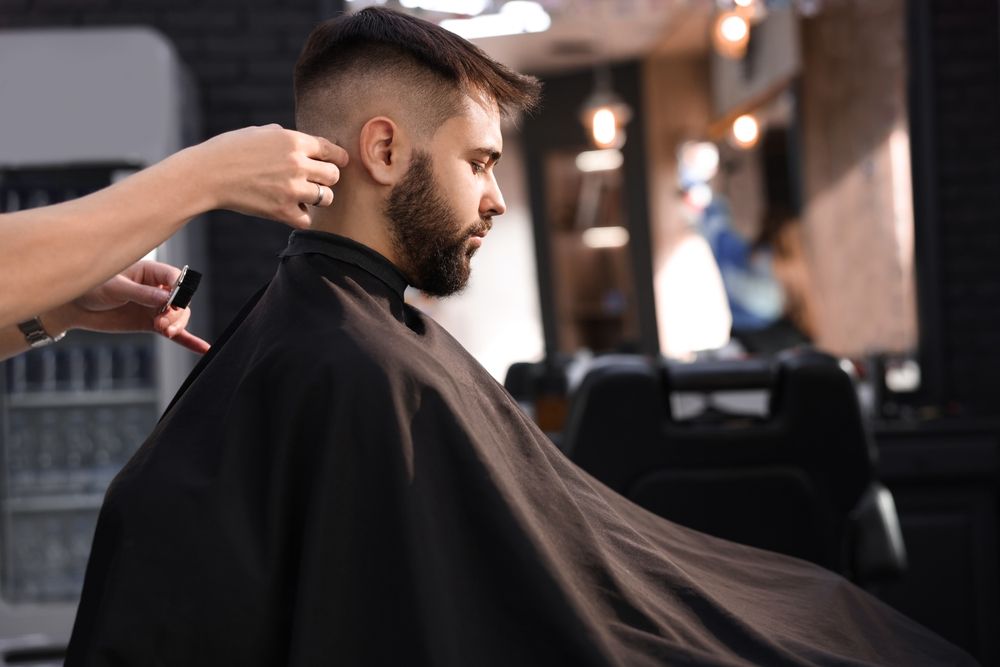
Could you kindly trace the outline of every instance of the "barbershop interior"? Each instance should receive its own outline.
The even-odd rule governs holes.
[[[834,571],[987,665],[1000,665],[1000,125],[1000,2],[988,0],[1,0],[0,5],[0,214],[56,203],[96,191],[208,137],[249,125],[295,126],[292,71],[307,34],[321,21],[378,4],[429,20],[473,42],[495,60],[542,80],[540,108],[503,124],[503,157],[495,170],[507,206],[474,258],[467,288],[442,300],[409,288],[406,301],[436,320],[494,377],[571,462],[612,490],[656,515],[713,536],[800,558]],[[61,665],[79,599],[98,513],[108,485],[142,444],[199,358],[160,336],[73,331],[59,343],[0,362],[0,665]],[[156,259],[202,272],[190,329],[212,342],[273,274],[289,228],[229,211],[212,211],[155,249]]]

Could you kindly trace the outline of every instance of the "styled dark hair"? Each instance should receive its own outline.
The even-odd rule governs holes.
[[[539,100],[541,85],[536,78],[520,74],[495,61],[470,42],[430,22],[385,8],[370,7],[352,15],[343,15],[323,22],[310,33],[295,67],[294,80],[297,110],[313,92],[336,85],[340,77],[360,72],[372,74],[375,69],[392,76],[408,78],[411,82],[427,87],[428,107],[434,109],[437,124],[458,112],[458,96],[446,94],[459,92],[495,103],[503,117],[510,118],[535,108]]]

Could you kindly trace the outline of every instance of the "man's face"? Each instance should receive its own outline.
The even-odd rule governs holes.
[[[469,280],[470,261],[492,226],[492,218],[505,212],[505,204],[492,170],[502,150],[499,116],[470,101],[465,112],[446,121],[436,132],[425,150],[415,150],[407,174],[388,196],[385,211],[394,248],[412,284],[427,293],[436,296],[446,296],[462,289]]]

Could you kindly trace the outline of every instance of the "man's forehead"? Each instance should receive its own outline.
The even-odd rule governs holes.
[[[471,147],[489,149],[496,152],[502,151],[503,142],[502,138],[500,113],[495,103],[483,103],[476,99],[467,97],[462,106],[462,112],[448,119],[441,127],[442,133],[453,139],[469,143]]]

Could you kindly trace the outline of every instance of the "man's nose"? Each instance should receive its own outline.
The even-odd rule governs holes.
[[[491,186],[485,194],[482,202],[481,213],[482,217],[502,215],[506,210],[506,205],[501,191],[495,177],[492,180]]]

